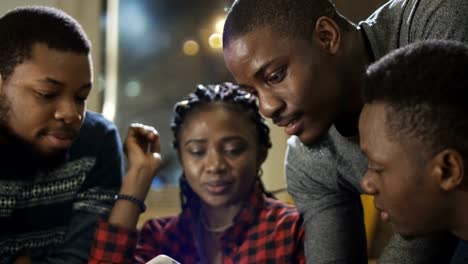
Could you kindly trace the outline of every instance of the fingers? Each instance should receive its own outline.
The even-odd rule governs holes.
[[[155,128],[151,126],[144,125],[139,123],[134,123],[130,125],[128,130],[127,141],[131,140],[135,140],[145,153],[160,153],[160,147],[159,134]]]

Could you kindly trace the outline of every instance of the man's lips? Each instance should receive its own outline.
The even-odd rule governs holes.
[[[300,115],[296,114],[295,115],[291,115],[281,118],[272,121],[276,124],[281,127],[285,127],[285,132],[290,135],[296,135],[302,128],[301,122],[299,122],[300,120]]]
[[[71,147],[72,143],[76,139],[77,135],[78,134],[73,131],[69,130],[64,131],[57,130],[53,131],[49,131],[44,134],[45,139],[47,140],[52,147],[56,148],[65,149]]]
[[[376,204],[375,205],[376,209],[380,212],[379,213],[381,220],[386,222],[390,221],[390,216],[388,212],[383,209],[380,205]]]

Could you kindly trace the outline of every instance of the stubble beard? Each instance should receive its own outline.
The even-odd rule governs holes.
[[[43,154],[36,146],[20,136],[12,130],[9,124],[10,115],[10,103],[6,97],[0,94],[0,145],[2,149],[0,156],[4,156],[11,165],[17,166],[18,172],[18,176],[24,179],[33,178],[41,172],[48,172],[58,167],[64,163],[68,156],[68,151],[65,151],[50,155]]]

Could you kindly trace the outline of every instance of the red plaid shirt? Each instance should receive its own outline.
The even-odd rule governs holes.
[[[223,263],[305,263],[303,244],[304,234],[301,218],[295,208],[280,201],[265,197],[258,187],[249,200],[234,219],[234,225],[223,233],[220,240],[223,251]],[[113,226],[104,221],[100,221],[95,234],[95,241],[91,251],[89,264],[103,263],[145,263],[160,254],[165,254],[184,264],[199,263],[200,259],[194,237],[194,228],[195,222],[190,209],[186,209],[179,216],[152,220],[148,221],[140,231],[138,245],[136,232]]]

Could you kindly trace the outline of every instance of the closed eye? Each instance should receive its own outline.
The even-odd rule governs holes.
[[[56,97],[58,95],[54,93],[53,93],[37,91],[35,91],[35,93],[39,98],[47,100],[50,100]]]
[[[196,157],[202,157],[205,153],[205,151],[203,150],[188,150],[188,152],[191,156]]]
[[[266,77],[266,82],[270,85],[278,84],[279,83],[283,81],[286,75],[287,68],[286,65],[284,65],[277,70],[270,74]]]
[[[374,167],[369,167],[366,169],[370,172],[375,173],[379,175],[384,171],[380,168]]]
[[[87,101],[87,96],[85,97],[76,97],[76,99],[79,103],[83,103]]]
[[[229,156],[239,156],[242,152],[243,154],[243,152],[245,148],[233,148],[231,149],[227,149],[223,152]]]

